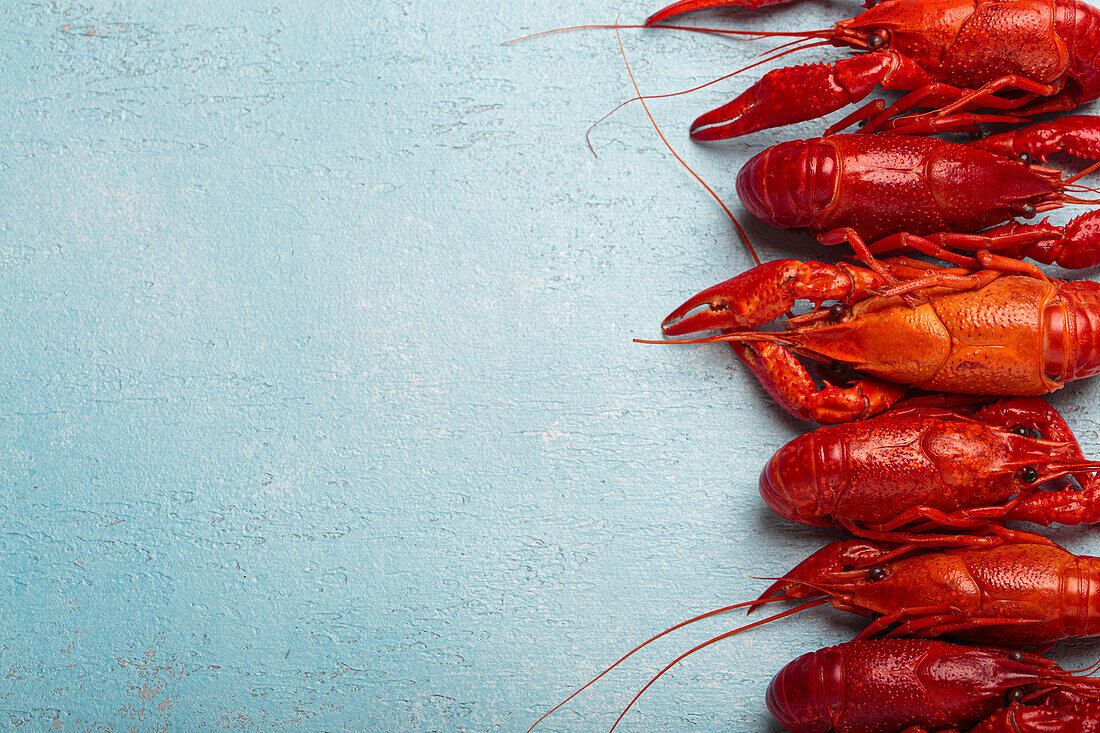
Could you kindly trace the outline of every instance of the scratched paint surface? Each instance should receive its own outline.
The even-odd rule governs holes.
[[[804,427],[778,412],[724,349],[635,346],[682,297],[750,265],[718,208],[666,153],[638,109],[625,109],[594,132],[598,160],[583,145],[584,127],[631,93],[611,32],[562,34],[502,47],[499,41],[556,25],[644,18],[650,3],[316,3],[250,0],[234,11],[177,2],[9,2],[0,9],[0,181],[0,553],[0,726],[30,730],[119,731],[216,730],[524,730],[546,707],[649,633],[699,611],[754,595],[763,585],[747,576],[777,574],[834,535],[792,527],[768,514],[755,493],[756,473],[773,450]],[[706,650],[656,685],[629,718],[627,730],[775,730],[762,705],[766,680],[791,657],[852,635],[852,621],[816,611]],[[623,37],[646,92],[678,90],[747,62],[758,46],[710,37],[629,31]],[[686,141],[687,122],[761,74],[655,105],[658,120],[701,174],[730,196],[732,171],[764,144],[821,130],[815,122],[707,149]],[[546,730],[603,730],[648,675],[678,652],[737,621],[722,619],[673,635],[548,720]],[[814,28],[847,14],[848,5],[815,3],[714,20],[754,27]],[[1055,396],[1091,455],[1100,454],[1094,383]],[[812,252],[798,236],[748,227],[767,257]],[[1100,551],[1088,530],[1057,534],[1076,551]],[[1055,649],[1064,662],[1091,660],[1095,648],[1080,643]]]

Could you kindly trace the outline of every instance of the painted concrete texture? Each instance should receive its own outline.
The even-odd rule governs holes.
[[[776,409],[725,348],[637,346],[685,296],[751,264],[718,207],[666,152],[638,108],[625,108],[592,132],[598,160],[585,148],[584,128],[632,93],[611,31],[573,32],[502,46],[508,38],[572,23],[642,20],[652,4],[301,2],[254,0],[236,4],[64,1],[4,4],[0,57],[3,205],[0,209],[0,600],[0,726],[29,730],[118,731],[516,731],[640,639],[691,614],[755,595],[774,576],[837,534],[794,527],[771,515],[756,496],[756,475],[775,448],[805,428]],[[766,681],[790,658],[854,634],[855,621],[820,609],[707,649],[655,685],[625,722],[624,730],[775,731],[763,706]],[[631,29],[622,38],[644,92],[680,90],[747,64],[767,44]],[[732,202],[734,171],[765,144],[822,131],[819,121],[704,148],[686,140],[687,123],[760,77],[766,67],[694,94],[653,103],[658,122],[698,172]],[[741,620],[715,619],[659,642],[547,721],[545,731],[603,731],[650,673],[693,644]],[[748,28],[811,29],[853,13],[854,3],[799,3],[755,15],[716,13],[711,22]],[[1095,384],[1075,384],[1054,397],[1091,455],[1100,455]],[[818,254],[804,237],[755,225],[737,205],[764,257]],[[1090,530],[1060,529],[1055,535],[1076,551],[1100,553]],[[1092,661],[1096,646],[1074,642],[1053,651],[1065,663]]]

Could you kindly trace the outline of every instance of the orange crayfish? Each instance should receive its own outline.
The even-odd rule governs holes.
[[[1031,396],[1056,391],[1066,382],[1100,373],[1100,285],[1090,281],[1068,282],[991,270],[969,271],[899,258],[885,261],[891,277],[901,281],[890,285],[872,270],[848,265],[779,260],[766,263],[691,297],[664,320],[663,331],[667,337],[720,328],[725,334],[675,343],[728,342],[773,398],[793,416],[822,423],[838,423],[877,415],[903,396],[909,386],[940,392],[1004,396]],[[847,387],[829,383],[819,388],[795,354],[862,372]],[[779,318],[800,299],[813,301],[816,310],[786,320],[787,332],[764,332],[751,330]],[[905,303],[899,294],[917,298],[915,303]]]
[[[767,463],[759,479],[759,490],[767,505],[786,519],[813,526],[842,526],[858,536],[919,544],[976,544],[994,537],[924,534],[933,529],[946,527],[1007,537],[1014,534],[998,524],[1007,520],[1065,524],[1100,523],[1100,482],[1094,472],[1100,463],[1086,460],[1074,435],[1060,414],[1041,398],[1009,398],[984,407],[904,405],[867,420],[821,428],[801,435],[779,449]],[[1081,490],[1060,479],[1072,473]]]
[[[813,603],[832,602],[833,607],[874,619],[856,638],[930,637],[948,636],[961,640],[1018,647],[1042,644],[1069,638],[1100,635],[1100,558],[1074,555],[1053,543],[1034,542],[1007,543],[992,547],[948,548],[937,551],[860,539],[833,542],[810,556],[772,585],[749,608],[773,600],[815,599]]]
[[[835,132],[858,120],[869,120],[863,130],[872,131],[888,126],[900,132],[931,132],[969,127],[978,122],[1013,121],[1044,113],[1068,110],[1100,96],[1100,12],[1082,0],[885,0],[852,18],[836,23],[832,29],[794,33],[745,32],[754,36],[797,36],[866,52],[831,64],[815,64],[774,70],[728,104],[698,117],[690,132],[695,140],[716,140],[815,118],[865,99],[876,86],[908,93],[888,108],[882,100],[871,101],[830,129]],[[647,25],[662,25],[671,18],[690,11],[735,6],[756,8],[788,0],[680,0],[649,17]],[[914,108],[936,109],[932,114],[896,118]],[[974,114],[979,109],[991,110],[994,114]]]
[[[1049,733],[1100,730],[1100,679],[1075,676],[1041,655],[990,648],[966,647],[939,641],[915,639],[854,641],[805,654],[785,665],[769,684],[766,700],[770,713],[791,733],[890,733],[971,729],[988,733]],[[1092,728],[1069,725],[1090,718],[1094,719]]]
[[[757,599],[716,609],[680,622],[641,643],[540,718],[539,722],[643,648],[671,632],[701,620],[747,606],[750,612],[766,603],[806,599],[801,605],[725,632],[682,653],[652,677],[620,714],[617,724],[644,692],[671,668],[700,649],[760,625],[831,601],[834,607],[874,619],[855,639],[916,637],[882,646],[879,658],[863,653],[858,658],[878,668],[875,675],[862,668],[846,674],[837,667],[837,655],[806,656],[788,666],[769,687],[768,700],[773,714],[793,731],[825,733],[837,722],[835,704],[845,701],[845,689],[881,683],[898,692],[911,684],[925,684],[951,669],[935,668],[936,659],[971,653],[985,661],[972,670],[955,669],[956,680],[985,679],[986,685],[963,684],[966,690],[935,699],[950,716],[942,723],[974,723],[998,709],[993,700],[1012,702],[1021,696],[1003,697],[1011,690],[1025,684],[1028,700],[1074,686],[1068,673],[1033,655],[935,645],[920,640],[947,635],[968,641],[1017,647],[1048,643],[1065,638],[1100,635],[1100,558],[1074,555],[1055,545],[1039,543],[1009,543],[990,548],[948,548],[934,553],[917,547],[850,539],[825,546],[778,580]],[[901,717],[918,715],[923,702],[900,695],[891,711],[881,707],[880,696],[860,694],[847,707],[851,716],[834,730],[855,733],[882,733],[906,729]],[[1098,699],[1100,680],[1080,679],[1076,691]],[[859,712],[857,699],[879,703],[878,712]],[[913,667],[922,658],[931,663],[933,674]],[[1075,703],[1084,698],[1065,697],[1038,702]],[[931,720],[918,718],[906,725],[920,725]],[[884,719],[879,726],[870,721],[880,714]],[[817,680],[815,688],[798,676]],[[907,657],[905,649],[924,653]],[[1052,712],[1072,716],[1071,709]],[[798,720],[808,723],[805,727],[794,727]]]
[[[1063,179],[1056,169],[1029,164],[1030,159],[1061,151],[1083,157],[1100,156],[1100,118],[1077,116],[979,140],[965,145],[932,138],[896,135],[843,135],[779,143],[757,154],[744,165],[736,178],[739,197],[753,215],[774,227],[807,229],[824,244],[849,243],[866,264],[873,266],[873,255],[902,250],[919,251],[959,265],[975,266],[975,258],[955,255],[947,249],[988,250],[1013,258],[1027,257],[1073,269],[1100,265],[1100,210],[1084,214],[1063,227],[1050,225],[1046,220],[1038,224],[1011,223],[972,234],[1020,215],[1026,219],[1069,203],[1095,203],[1065,193],[1078,176]]]

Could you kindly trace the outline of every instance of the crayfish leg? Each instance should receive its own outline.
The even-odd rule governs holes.
[[[1100,118],[1089,115],[1072,115],[1045,122],[1037,123],[1021,129],[995,134],[970,142],[969,146],[1011,158],[1024,154],[1044,163],[1049,155],[1060,152],[1084,159],[1100,160]]]
[[[821,424],[833,424],[867,418],[885,411],[905,393],[907,387],[869,377],[863,377],[844,388],[829,384],[819,389],[806,369],[785,346],[773,343],[731,343],[733,350],[750,369],[761,385],[780,406],[795,417]]]
[[[960,290],[975,290],[983,287],[1002,275],[1000,270],[981,270],[967,274],[963,274],[945,270],[928,270],[924,276],[882,288],[878,291],[879,295],[885,297],[896,296],[922,289],[932,287],[942,287]]]
[[[906,95],[868,122],[860,132],[876,132],[885,128],[896,134],[933,134],[982,121],[1006,121],[1023,119],[1012,115],[975,116],[959,112],[966,109],[988,108],[1003,111],[1010,111],[1023,106],[1038,97],[1049,97],[1058,93],[1062,88],[1060,84],[1051,85],[1039,83],[1018,75],[1006,75],[990,82],[976,90],[964,89],[937,82],[932,82]],[[896,116],[916,106],[929,106],[927,102],[930,97],[937,100],[952,99],[949,103],[931,112],[899,118]],[[1007,89],[1023,91],[1023,96],[1012,98],[997,97],[996,93]],[[995,119],[977,119],[990,116]]]

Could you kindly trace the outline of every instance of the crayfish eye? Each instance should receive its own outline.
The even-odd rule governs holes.
[[[1018,162],[1026,166],[1030,166],[1032,159],[1030,155],[1025,152],[1021,152],[1017,157]]]
[[[1012,661],[1017,662],[1023,662],[1024,656],[1022,652],[1017,650],[1014,650],[1008,654],[1008,658]]]
[[[1011,427],[1010,432],[1020,436],[1027,436],[1029,433],[1028,429],[1023,425],[1018,424]]]
[[[1038,470],[1032,466],[1027,466],[1020,469],[1017,474],[1021,481],[1028,484],[1032,484],[1038,481],[1039,477]]]
[[[846,304],[840,303],[836,303],[830,307],[828,312],[830,320],[836,322],[846,319],[851,315],[851,309]]]
[[[1010,704],[1014,702],[1018,702],[1022,700],[1025,694],[1025,693],[1022,687],[1014,687],[1005,692],[1005,701]]]
[[[871,582],[877,582],[885,578],[887,574],[886,569],[882,566],[873,566],[868,571],[868,580]]]
[[[887,45],[889,39],[887,31],[879,29],[875,31],[868,36],[867,41],[867,45],[870,50],[873,51],[879,50]]]
[[[1035,206],[1030,203],[1025,202],[1023,203],[1017,203],[1012,206],[1012,209],[1016,215],[1029,219],[1034,217],[1037,212]]]

